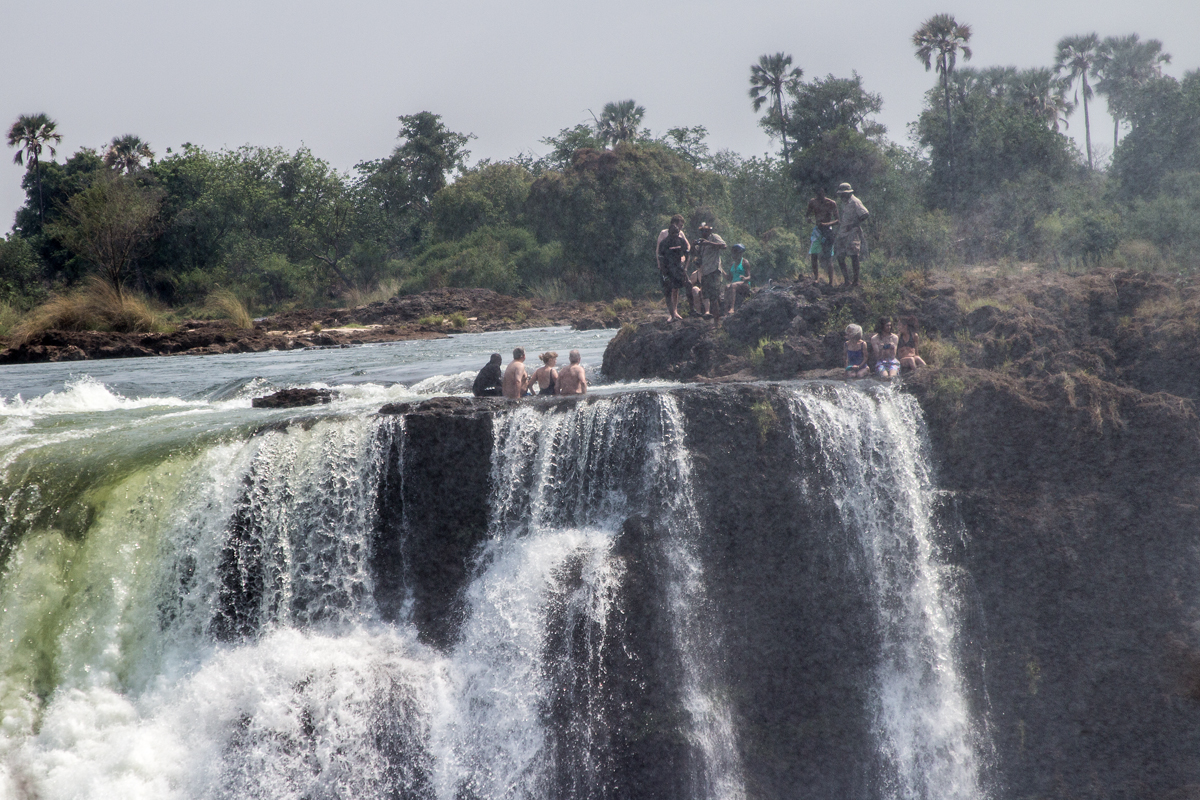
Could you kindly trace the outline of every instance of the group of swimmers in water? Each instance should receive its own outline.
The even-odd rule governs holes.
[[[863,328],[856,324],[849,324],[845,330],[845,380],[858,379],[871,375],[873,365],[875,376],[883,380],[890,380],[905,371],[927,366],[918,353],[917,321],[915,317],[907,316],[899,318],[899,333],[893,332],[891,319],[880,318],[870,340],[863,340]]]
[[[558,352],[549,351],[539,355],[543,365],[531,373],[526,370],[525,363],[526,355],[523,348],[518,347],[513,350],[513,360],[501,371],[502,357],[500,353],[493,353],[489,362],[478,374],[471,389],[475,397],[501,396],[515,400],[536,394],[541,395],[581,395],[587,393],[587,382],[579,350],[569,351],[569,365],[561,369],[557,367]]]

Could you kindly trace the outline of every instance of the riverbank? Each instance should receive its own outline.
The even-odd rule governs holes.
[[[0,339],[0,364],[35,363],[169,355],[204,355],[294,350],[315,347],[336,347],[390,341],[443,338],[453,333],[476,333],[558,325],[587,331],[642,323],[662,314],[661,305],[648,301],[603,303],[563,302],[513,298],[483,289],[440,289],[352,308],[325,308],[296,310],[257,320],[252,328],[239,328],[225,320],[187,320],[171,333],[127,333],[49,330],[35,335],[18,344]]]

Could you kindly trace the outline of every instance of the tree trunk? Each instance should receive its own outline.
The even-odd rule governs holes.
[[[1090,140],[1090,123],[1088,107],[1088,86],[1085,72],[1082,79],[1083,87],[1083,102],[1085,118],[1085,138],[1087,153],[1089,170],[1094,170],[1092,152]]]
[[[950,171],[951,209],[952,213],[956,208],[956,190],[957,178],[955,162],[954,146],[949,89],[949,80],[947,64],[943,59],[942,70],[948,137],[948,160]]]

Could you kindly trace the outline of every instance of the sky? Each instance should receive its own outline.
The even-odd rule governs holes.
[[[585,6],[544,0],[410,2],[406,0],[208,0],[202,3],[177,0],[42,0],[36,7],[0,0],[1,122],[6,130],[20,114],[46,113],[59,124],[58,161],[84,146],[101,149],[115,136],[132,133],[147,141],[159,157],[187,142],[213,149],[245,145],[305,147],[340,170],[391,153],[402,115],[431,110],[452,130],[474,134],[472,161],[548,151],[539,140],[598,115],[606,102],[633,99],[646,108],[643,124],[659,135],[671,127],[704,125],[711,150],[728,148],[748,157],[779,149],[761,130],[747,94],[750,66],[764,53],[789,52],[806,77],[860,73],[868,90],[881,94],[888,136],[903,145],[935,78],[914,56],[910,34],[934,13],[950,13],[973,28],[971,66],[1051,66],[1060,37],[1096,31],[1101,36],[1133,34],[1160,39],[1173,58],[1166,72],[1177,77],[1200,66],[1200,3],[1190,0],[1056,2],[1052,0],[907,0],[815,3],[790,0],[663,2],[624,0]],[[13,148],[0,161],[0,233],[7,232],[23,197]],[[1103,157],[1112,150],[1112,122],[1099,96],[1092,105],[1092,148]],[[1083,142],[1083,114],[1077,111],[1067,133]]]

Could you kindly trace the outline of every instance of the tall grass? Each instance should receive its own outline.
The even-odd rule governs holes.
[[[145,297],[131,291],[119,291],[107,282],[97,277],[90,277],[79,287],[69,293],[53,296],[44,304],[30,311],[13,330],[12,340],[15,345],[23,344],[38,334],[49,330],[130,332],[165,332],[173,329],[162,311],[157,308]]]
[[[22,315],[19,309],[6,302],[0,302],[0,337],[9,337],[20,322]]]
[[[217,317],[228,319],[236,328],[247,330],[252,329],[254,325],[253,319],[245,306],[233,291],[222,287],[210,293],[206,299],[205,310]]]

